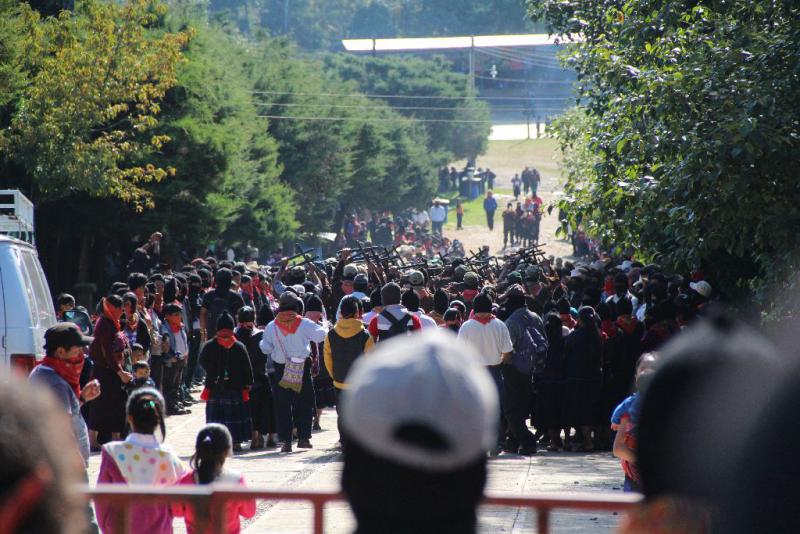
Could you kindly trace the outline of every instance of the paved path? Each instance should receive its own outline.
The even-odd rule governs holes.
[[[560,492],[581,491],[602,491],[619,492],[622,476],[618,463],[607,453],[582,454],[544,452],[530,458],[506,454],[490,461],[488,490],[522,495],[537,491]],[[245,474],[249,485],[277,489],[338,490],[342,464],[341,454],[333,447],[338,438],[335,412],[331,409],[322,414],[322,430],[314,433],[312,441],[315,449],[282,454],[273,449],[239,453],[230,461],[230,467]],[[243,525],[245,533],[307,533],[311,531],[311,509],[310,504],[274,502],[259,502],[257,516]],[[534,534],[535,515],[520,509],[486,507],[480,511],[480,533]],[[604,534],[613,532],[618,518],[612,514],[562,512],[553,514],[552,533],[571,533]],[[187,463],[193,451],[196,433],[204,423],[204,405],[197,404],[190,415],[170,417],[168,421],[167,441]],[[326,533],[351,533],[355,522],[346,504],[337,504],[326,507]],[[97,453],[90,460],[90,481],[96,480],[100,457]],[[176,520],[176,532],[184,532],[183,523]]]

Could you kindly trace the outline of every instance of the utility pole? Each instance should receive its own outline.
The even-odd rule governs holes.
[[[474,36],[470,36],[471,44],[469,56],[469,78],[470,88],[473,96],[475,92],[475,55]]]

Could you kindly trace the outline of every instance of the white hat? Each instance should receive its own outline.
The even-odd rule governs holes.
[[[629,272],[632,267],[632,263],[630,260],[626,260],[621,263],[620,268],[625,272]]]
[[[306,291],[304,286],[299,284],[294,285],[290,286],[297,292],[298,296],[302,297],[305,296]]]
[[[696,283],[694,282],[689,284],[690,288],[705,298],[709,298],[712,293],[712,286],[707,282],[702,280]]]
[[[450,471],[467,465],[482,457],[496,442],[499,417],[499,402],[496,388],[487,370],[476,363],[480,359],[470,346],[443,331],[431,331],[407,337],[403,336],[380,344],[369,356],[357,360],[348,377],[349,387],[344,393],[342,429],[355,441],[370,453],[402,465],[426,471]],[[440,451],[398,439],[396,434],[409,425],[423,426],[440,435],[446,445]]]
[[[345,265],[343,269],[343,276],[351,279],[358,274],[358,269],[357,264],[351,263]]]

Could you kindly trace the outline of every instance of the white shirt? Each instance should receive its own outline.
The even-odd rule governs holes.
[[[423,330],[431,328],[439,328],[435,320],[420,310],[414,312],[409,312],[419,318],[421,325]]]
[[[446,218],[447,212],[446,207],[439,205],[441,206],[434,206],[430,208],[430,217],[431,221],[436,222],[444,222]]]
[[[491,366],[501,364],[501,354],[512,352],[513,346],[507,326],[498,319],[494,318],[485,325],[474,319],[466,321],[461,327],[458,334],[458,338],[470,344],[481,357],[479,364],[487,366]]]
[[[265,329],[259,347],[264,354],[269,354],[273,362],[279,364],[286,364],[286,358],[304,359],[310,356],[310,342],[319,343],[323,342],[327,333],[327,328],[308,319],[303,318],[295,333],[286,335],[281,332],[274,321],[270,322]]]
[[[415,223],[422,225],[425,225],[430,219],[427,212],[423,210],[413,216],[412,219]]]

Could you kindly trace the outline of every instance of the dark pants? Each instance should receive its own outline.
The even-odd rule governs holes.
[[[162,356],[160,355],[151,355],[150,359],[151,377],[159,391],[164,395],[164,371],[165,369]]]
[[[443,231],[443,229],[444,221],[438,222],[433,222],[432,220],[432,233],[437,233],[441,235],[442,235]]]
[[[513,228],[505,227],[505,225],[503,230],[504,234],[504,246],[510,241],[513,246],[514,240],[514,233]]]
[[[193,330],[189,337],[189,353],[183,377],[183,383],[186,388],[191,388],[198,365],[198,361],[200,349],[201,339],[199,330]]]
[[[505,397],[504,390],[503,374],[501,369],[503,365],[496,365],[492,366],[488,366],[487,368],[494,382],[497,389],[500,406],[500,419],[498,429],[497,447],[502,447],[505,441],[506,423],[504,415],[505,411],[504,401]]]
[[[462,229],[463,227],[463,214],[457,214],[457,229]]]
[[[187,362],[186,358],[173,361],[164,367],[162,390],[166,402],[168,406],[176,403],[179,399],[179,389],[182,382],[183,372]]]
[[[486,211],[487,223],[488,228],[493,231],[494,221],[495,211]]]
[[[336,405],[335,407],[337,415],[337,426],[340,439],[341,443],[342,429],[341,424],[342,404],[343,390],[335,387]]]
[[[300,393],[283,387],[279,385],[284,373],[285,364],[275,363],[275,376],[276,386],[274,391],[277,413],[277,426],[279,438],[284,443],[291,443],[292,437],[292,430],[296,426],[299,440],[309,440],[311,436],[312,419],[315,408],[315,397],[310,372],[311,363],[310,358],[306,360],[303,374],[302,385]]]
[[[530,411],[532,385],[531,377],[520,372],[512,365],[502,365],[502,370],[504,389],[504,413],[512,436],[519,445],[527,449],[535,449],[536,443],[534,436],[528,428],[525,421]]]

